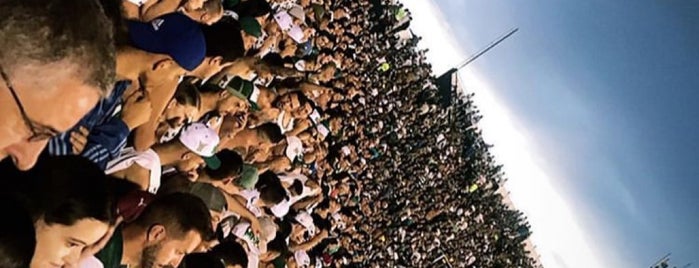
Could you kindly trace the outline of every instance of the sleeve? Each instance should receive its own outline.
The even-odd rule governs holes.
[[[70,141],[70,134],[74,128],[72,128],[67,131],[57,136],[50,139],[47,146],[47,150],[49,154],[53,156],[57,156],[72,155],[72,145]]]
[[[92,129],[88,137],[87,143],[83,151],[82,156],[97,164],[102,170],[106,169],[107,163],[119,154],[119,153],[124,146],[130,133],[128,126],[124,123],[120,117],[112,117],[110,120]]]

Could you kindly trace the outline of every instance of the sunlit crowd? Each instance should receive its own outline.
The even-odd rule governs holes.
[[[417,48],[420,38],[410,32],[411,13],[395,1],[291,0],[0,0],[0,161],[0,205],[7,215],[0,225],[0,267],[90,267],[186,267],[191,268],[276,267],[537,267],[522,243],[531,234],[525,217],[503,203],[502,176],[476,126],[480,117],[469,95],[440,93],[424,51]]]

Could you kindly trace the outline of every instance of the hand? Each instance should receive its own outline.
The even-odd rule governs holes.
[[[260,224],[257,218],[255,218],[251,221],[250,226],[251,228],[256,237],[259,237],[261,234],[262,229]]]
[[[145,124],[150,118],[152,111],[152,105],[147,91],[139,90],[127,98],[123,106],[122,115],[122,119],[127,125],[131,131],[141,125]]]
[[[74,156],[75,155],[80,155],[83,151],[87,142],[87,138],[89,134],[89,130],[86,128],[82,126],[81,126],[76,130],[71,132],[70,140]]]

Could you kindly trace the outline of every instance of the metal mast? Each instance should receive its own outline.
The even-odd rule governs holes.
[[[519,30],[518,28],[513,28],[505,34],[491,43],[483,49],[477,53],[473,55],[462,63],[456,67],[456,69],[460,69],[466,66],[477,59],[478,58],[482,55],[488,52],[488,51],[496,46],[503,41],[511,36]]]

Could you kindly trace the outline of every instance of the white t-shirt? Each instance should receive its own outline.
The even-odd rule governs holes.
[[[79,268],[104,268],[104,266],[102,262],[100,260],[93,256],[90,256],[90,257],[83,259],[79,262]]]
[[[127,0],[127,1],[140,7],[141,6],[146,2],[148,1],[146,0]]]
[[[254,215],[257,217],[261,217],[263,215],[262,212],[261,208],[257,207],[255,203],[259,198],[260,194],[258,190],[252,189],[254,190],[246,190],[240,191],[238,195],[242,197],[246,200],[246,204],[245,205],[248,210]]]
[[[151,149],[140,153],[136,152],[134,148],[131,147],[123,149],[120,156],[108,163],[104,174],[112,174],[126,169],[132,166],[134,163],[146,169],[150,170],[150,177],[147,191],[155,195],[161,184],[161,175],[162,171],[160,158],[156,152]]]

